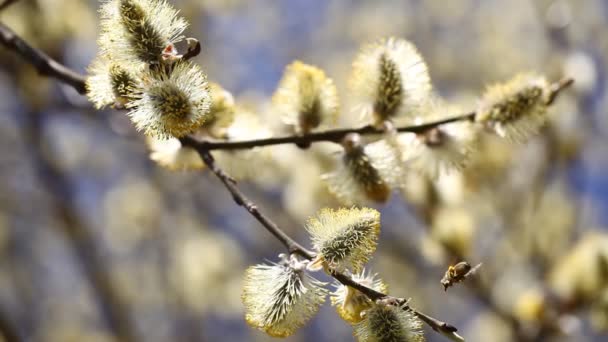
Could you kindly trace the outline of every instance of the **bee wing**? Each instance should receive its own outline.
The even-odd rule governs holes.
[[[470,276],[474,275],[479,269],[482,265],[482,263],[479,263],[479,264],[475,266],[468,271],[464,277],[467,278]]]

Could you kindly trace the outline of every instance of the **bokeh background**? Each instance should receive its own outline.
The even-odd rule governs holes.
[[[553,108],[551,122],[541,135],[525,145],[514,145],[485,136],[472,166],[462,174],[453,174],[432,182],[412,175],[405,190],[381,206],[383,229],[371,269],[385,279],[393,295],[411,297],[413,306],[458,327],[467,341],[605,341],[608,324],[608,173],[608,94],[606,83],[608,52],[608,1],[602,0],[454,0],[448,1],[174,0],[175,5],[191,23],[187,34],[202,41],[203,51],[197,59],[212,79],[234,94],[236,101],[259,115],[262,123],[275,124],[270,99],[286,65],[296,59],[322,67],[336,82],[342,102],[343,126],[352,123],[347,86],[351,63],[360,46],[386,36],[403,37],[415,43],[427,62],[436,92],[470,110],[487,84],[503,81],[522,71],[535,70],[555,80],[566,74],[576,80],[575,86],[562,94]],[[205,172],[171,172],[152,163],[142,136],[135,131],[123,111],[96,111],[74,89],[37,75],[36,71],[2,46],[0,56],[0,329],[15,332],[28,341],[114,341],[118,331],[142,341],[273,341],[245,324],[240,299],[242,276],[247,266],[276,258],[284,250],[252,217],[235,205],[215,177]],[[331,158],[323,145],[304,152],[290,146],[260,152],[255,176],[241,182],[245,191],[287,231],[308,245],[303,223],[323,205],[337,205],[318,180]],[[0,13],[0,20],[33,45],[83,74],[97,52],[98,2],[81,0],[20,0]],[[287,341],[352,341],[352,329],[326,304],[308,326]],[[448,265],[462,258],[484,264],[476,281],[443,292],[439,281]],[[443,337],[428,330],[428,341],[446,341]]]

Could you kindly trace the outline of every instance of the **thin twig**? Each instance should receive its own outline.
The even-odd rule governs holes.
[[[207,150],[225,150],[248,149],[258,147],[285,144],[294,144],[300,146],[307,146],[312,143],[324,141],[329,142],[339,142],[347,135],[351,133],[356,133],[362,135],[383,134],[384,130],[369,125],[358,128],[337,129],[300,135],[292,135],[281,137],[274,137],[263,139],[236,141],[219,141],[195,140],[195,144],[199,145]],[[476,116],[474,112],[462,115],[418,125],[411,125],[395,128],[399,132],[421,133],[433,128],[445,124],[460,121],[472,120]]]
[[[181,139],[182,145],[194,147],[209,169],[216,175],[231,194],[236,204],[243,207],[262,224],[264,228],[280,241],[287,249],[291,253],[300,255],[310,261],[316,254],[306,249],[289,236],[275,223],[258,209],[256,205],[243,194],[238,187],[234,179],[224,171],[216,164],[210,151],[200,146],[192,146],[193,138],[186,137]],[[456,334],[457,329],[451,325],[434,318],[416,310],[403,303],[407,303],[406,299],[400,298],[392,297],[365,286],[355,281],[349,276],[343,273],[333,270],[328,273],[341,283],[356,289],[365,295],[373,301],[384,300],[395,303],[400,303],[403,309],[411,311],[434,330],[455,341],[464,341],[460,336]]]
[[[189,140],[189,146],[211,150],[231,150],[283,144],[295,144],[303,146],[315,142],[323,141],[338,142],[350,133],[357,133],[362,135],[383,133],[383,130],[370,126],[366,126],[358,128],[339,129],[302,135],[296,135],[263,139],[240,141],[200,141],[193,138]],[[64,66],[51,58],[43,52],[31,46],[6,26],[0,23],[0,43],[17,53],[36,68],[43,75],[53,77],[71,86],[83,95],[86,91],[85,81],[86,77]],[[397,132],[405,132],[420,133],[437,126],[457,121],[472,120],[476,114],[472,112],[463,115],[419,125],[406,126],[397,128]]]
[[[414,309],[411,309],[414,314],[421,320],[431,327],[435,331],[441,334],[449,339],[453,341],[462,342],[466,340],[457,333],[457,328],[447,323],[438,320],[421,312]]]
[[[465,341],[462,337],[457,334],[457,328],[450,324],[446,323],[415,309],[408,305],[406,299],[389,296],[359,283],[355,281],[348,275],[332,270],[328,273],[342,284],[348,286],[357,290],[365,295],[370,299],[374,301],[380,301],[380,300],[397,305],[404,309],[412,312],[421,320],[431,327],[435,331],[454,341]]]
[[[213,157],[209,151],[199,146],[193,146],[199,154],[208,167],[220,180],[231,194],[236,203],[244,208],[253,216],[276,238],[287,248],[289,252],[298,254],[308,259],[314,258],[314,253],[306,249],[290,237],[283,231],[269,218],[261,212],[255,204],[244,195],[236,185],[234,179],[227,174],[220,168],[216,164]],[[181,138],[181,143],[187,146],[192,146],[193,139],[189,137]]]
[[[357,128],[337,129],[301,135],[294,135],[253,140],[235,141],[218,141],[200,140],[191,137],[188,142],[190,147],[202,148],[209,151],[214,150],[233,150],[284,144],[294,144],[300,146],[307,146],[315,142],[325,141],[332,142],[340,142],[347,134],[356,133],[363,135],[381,134],[385,131],[369,125]],[[78,73],[64,66],[51,58],[43,52],[31,46],[6,26],[0,23],[0,43],[22,56],[26,61],[35,66],[42,75],[53,77],[71,86],[82,94],[86,93],[85,76]],[[395,128],[398,132],[423,133],[435,127],[454,122],[474,120],[476,113],[474,111],[465,114],[417,125],[408,125]],[[573,78],[565,78],[552,85],[547,101],[547,105],[551,105],[562,90],[573,84]]]
[[[56,61],[40,50],[33,47],[22,39],[4,24],[0,23],[0,44],[15,52],[22,57],[26,61],[34,66],[41,75],[52,77],[73,87],[79,94],[86,94],[85,80],[84,76],[68,68]]]
[[[553,83],[550,87],[550,93],[546,102],[548,106],[553,104],[555,100],[561,91],[570,86],[574,83],[574,79],[572,78],[563,78],[563,79],[558,81],[558,82]]]
[[[370,125],[357,128],[337,129],[300,135],[293,135],[281,137],[274,137],[263,139],[236,141],[214,141],[193,139],[189,146],[195,146],[203,148],[207,150],[227,150],[248,149],[257,147],[286,144],[294,144],[298,146],[307,146],[312,143],[324,141],[329,142],[339,142],[347,135],[353,133],[364,135],[382,134],[385,131]],[[428,131],[433,128],[450,123],[464,121],[471,121],[475,119],[476,113],[475,111],[455,116],[448,118],[417,125],[408,125],[395,128],[398,132],[423,133]],[[573,84],[574,80],[571,78],[565,78],[551,84],[546,104],[551,106],[561,91]]]

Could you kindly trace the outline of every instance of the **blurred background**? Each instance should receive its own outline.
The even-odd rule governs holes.
[[[392,295],[412,298],[412,306],[456,326],[467,341],[605,341],[608,328],[608,131],[606,74],[608,62],[608,0],[453,0],[449,1],[175,0],[174,4],[192,24],[186,34],[202,41],[203,52],[197,59],[212,79],[231,92],[239,103],[258,114],[262,123],[274,126],[270,99],[286,65],[296,59],[321,67],[335,80],[341,100],[343,126],[353,124],[346,83],[353,59],[361,45],[390,35],[411,40],[425,57],[436,92],[470,111],[487,84],[506,80],[519,72],[535,70],[555,80],[565,75],[576,79],[574,87],[562,93],[551,111],[551,121],[541,134],[525,145],[513,145],[491,136],[483,136],[473,164],[463,173],[446,175],[434,183],[411,174],[407,188],[379,208],[382,213],[382,230],[378,248],[370,267],[387,282]],[[0,54],[0,326],[8,341],[271,341],[271,337],[246,326],[240,300],[242,277],[247,266],[275,259],[284,249],[251,217],[236,205],[218,181],[206,172],[171,172],[150,162],[143,136],[137,134],[123,111],[95,111],[85,98],[61,83],[37,75],[36,71],[2,46]],[[306,152],[290,146],[259,151],[256,177],[243,180],[243,190],[288,232],[309,245],[302,223],[322,206],[338,206],[319,180],[332,157],[321,143]],[[83,74],[97,52],[98,2],[82,0],[20,0],[0,13],[0,20],[36,47]],[[286,341],[351,341],[352,329],[326,304],[310,323]],[[449,265],[464,258],[474,264],[484,262],[478,278],[444,292],[439,280]],[[428,341],[447,340],[426,328]]]

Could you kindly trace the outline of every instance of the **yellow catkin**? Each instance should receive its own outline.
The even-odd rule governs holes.
[[[285,72],[273,97],[273,105],[278,114],[282,116],[285,123],[293,127],[297,133],[307,133],[318,127],[335,124],[339,111],[339,104],[336,87],[331,79],[327,77],[322,70],[314,66],[296,61],[286,67]]]
[[[371,122],[380,125],[386,120],[393,120],[400,117],[415,115],[427,100],[431,92],[430,79],[426,65],[414,45],[405,40],[396,38],[388,38],[364,47],[355,59],[349,85],[356,110],[360,113],[363,121],[367,123]]]
[[[530,73],[518,75],[507,83],[490,86],[483,96],[477,111],[476,121],[486,124],[502,137],[515,142],[523,142],[538,131],[546,122],[547,114],[547,99],[548,83],[544,77]]]
[[[346,321],[352,324],[360,322],[363,318],[361,314],[372,306],[373,302],[365,295],[357,290],[348,286],[338,283],[335,284],[336,289],[331,295],[331,301],[340,317]],[[377,279],[375,274],[366,274],[364,269],[361,273],[352,275],[353,280],[358,283],[373,289],[381,293],[387,294],[388,290],[387,286],[381,279]]]
[[[249,325],[265,332],[274,337],[288,337],[312,318],[326,299],[327,291],[322,287],[323,283],[318,282],[302,271],[295,268],[290,264],[274,264],[272,265],[258,265],[250,267],[246,272],[245,277],[242,298],[245,308],[245,319]]]
[[[314,247],[318,254],[318,260],[324,262],[330,267],[338,269],[349,269],[355,272],[359,272],[371,257],[376,248],[378,238],[380,230],[380,213],[374,209],[366,208],[343,208],[336,210],[326,208],[319,211],[316,216],[309,219],[306,226],[313,242]]]

